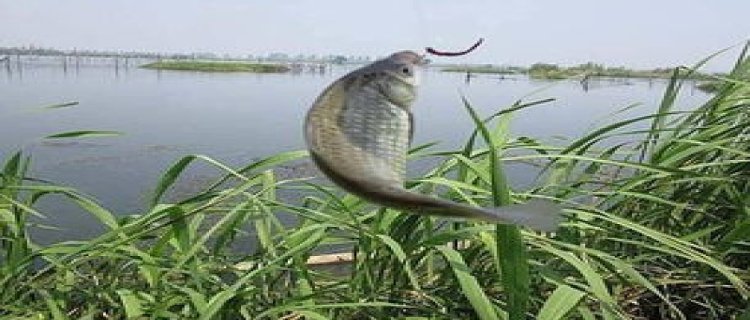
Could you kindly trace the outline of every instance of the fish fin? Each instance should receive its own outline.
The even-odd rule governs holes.
[[[506,206],[489,209],[484,209],[489,213],[496,218],[497,222],[507,222],[528,227],[536,230],[550,232],[555,230],[563,220],[562,212],[562,208],[556,204],[547,200],[535,199],[525,203]]]

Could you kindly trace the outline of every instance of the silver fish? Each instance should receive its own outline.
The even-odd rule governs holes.
[[[312,159],[325,175],[342,188],[355,195],[378,204],[412,213],[449,217],[459,217],[477,219],[495,223],[506,223],[522,225],[538,230],[549,231],[556,229],[561,220],[560,208],[548,201],[533,200],[525,204],[512,205],[489,209],[470,206],[409,191],[404,188],[406,155],[413,135],[413,118],[411,106],[415,100],[419,83],[419,72],[424,62],[423,56],[410,51],[402,51],[349,73],[328,86],[316,100],[307,115],[305,123],[305,138]]]

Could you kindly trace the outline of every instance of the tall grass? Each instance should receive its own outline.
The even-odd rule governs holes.
[[[280,179],[276,167],[306,159],[306,152],[294,151],[276,155],[240,168],[230,168],[204,155],[187,156],[170,167],[159,180],[148,209],[138,215],[119,217],[76,191],[31,178],[27,158],[18,152],[6,159],[0,182],[0,316],[21,318],[86,319],[190,318],[207,319],[386,319],[390,318],[437,319],[723,319],[750,315],[747,304],[750,293],[750,140],[750,84],[740,80],[750,72],[750,61],[743,54],[715,96],[703,105],[682,112],[675,108],[676,97],[691,69],[676,69],[661,104],[654,114],[608,124],[560,147],[529,138],[512,138],[507,131],[513,113],[545,101],[520,102],[483,119],[466,99],[465,106],[477,127],[460,150],[437,151],[432,144],[414,147],[411,159],[430,158],[438,163],[425,175],[407,182],[410,188],[453,200],[485,206],[502,205],[538,197],[563,203],[568,219],[557,233],[542,234],[514,227],[465,221],[459,222],[412,215],[373,206],[326,184],[300,179]],[[108,230],[95,239],[38,246],[28,234],[44,214],[36,210],[36,201],[50,194],[63,194],[99,220]],[[209,163],[227,174],[201,192],[175,203],[163,197],[193,162]],[[541,163],[538,184],[527,190],[511,190],[504,173],[504,163],[523,160]],[[345,248],[354,252],[352,264],[334,269],[307,265],[308,256]],[[252,253],[233,249],[250,234],[258,246]],[[291,191],[301,195],[299,201],[287,202],[278,193]],[[298,220],[292,225],[281,223],[277,214],[293,214]]]

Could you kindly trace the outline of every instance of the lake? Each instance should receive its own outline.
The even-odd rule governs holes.
[[[319,93],[331,82],[352,68],[345,66],[331,66],[326,73],[270,74],[235,73],[203,73],[138,69],[134,60],[128,68],[104,62],[62,66],[58,61],[38,58],[0,69],[0,159],[4,159],[20,148],[32,156],[31,176],[75,188],[98,200],[100,204],[118,214],[136,213],[144,208],[145,202],[161,174],[172,163],[187,154],[204,154],[228,164],[239,166],[278,152],[304,148],[301,129],[304,114]],[[460,95],[464,94],[482,114],[488,115],[522,98],[526,101],[555,97],[553,102],[527,109],[516,114],[512,125],[512,133],[552,141],[556,136],[577,137],[595,125],[650,112],[656,109],[666,86],[666,80],[606,79],[593,81],[586,92],[577,81],[533,81],[521,76],[478,75],[467,82],[464,74],[427,70],[419,96],[414,108],[416,124],[415,143],[440,141],[439,150],[454,147],[465,140],[473,126],[461,103]],[[40,203],[40,208],[48,217],[44,222],[62,229],[36,231],[35,239],[40,243],[90,237],[102,231],[97,221],[67,202],[51,197]],[[95,138],[43,140],[50,134],[75,130],[113,130],[123,132],[123,136]],[[192,169],[178,188],[187,193],[214,177],[217,172],[203,165]],[[691,108],[706,100],[707,95],[689,86],[683,92],[678,104],[683,108]],[[80,102],[76,107],[44,110],[44,106],[73,101]],[[634,103],[644,104],[613,117],[612,113]],[[511,178],[520,182],[529,174],[510,171]]]

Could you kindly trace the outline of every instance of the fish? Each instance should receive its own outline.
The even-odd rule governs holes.
[[[305,117],[304,130],[305,141],[311,158],[320,171],[342,189],[372,203],[414,214],[485,221],[493,223],[521,225],[540,231],[554,231],[562,221],[561,208],[551,201],[535,199],[526,203],[490,208],[477,207],[410,191],[404,187],[406,162],[414,131],[414,118],[411,108],[417,97],[421,71],[427,62],[424,56],[412,51],[400,51],[349,73],[330,84],[315,100]]]

